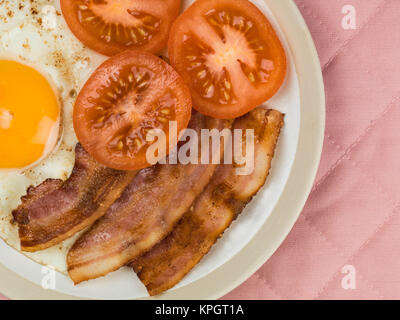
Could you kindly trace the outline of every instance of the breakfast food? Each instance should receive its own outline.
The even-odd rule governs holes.
[[[225,119],[233,119],[246,113],[263,103],[274,95],[281,86],[285,78],[286,70],[286,56],[281,43],[270,23],[255,5],[246,0],[198,0],[175,21],[171,30],[168,46],[168,50],[172,66],[178,71],[190,88],[195,109],[208,116]]]
[[[13,211],[14,220],[18,225],[21,244],[21,250],[33,252],[45,249],[57,244],[94,223],[99,218],[104,215],[108,207],[117,200],[136,174],[132,171],[119,171],[105,167],[97,162],[78,144],[75,151],[76,156],[75,165],[70,178],[65,181],[58,179],[48,179],[38,186],[29,188],[26,196],[22,197],[22,202],[18,208]]]
[[[56,179],[67,180],[74,166],[75,158],[74,148],[78,142],[73,127],[72,112],[77,93],[90,75],[105,58],[83,46],[70,31],[61,14],[58,0],[45,0],[25,1],[5,0],[0,2],[0,49],[1,73],[6,70],[5,64],[15,63],[20,71],[11,71],[17,84],[12,90],[12,77],[2,75],[0,79],[0,102],[2,128],[0,128],[0,140],[3,164],[9,168],[0,168],[0,237],[11,247],[20,250],[20,242],[17,225],[12,216],[12,210],[16,209],[30,186],[36,186],[48,179]],[[40,263],[53,266],[58,270],[65,271],[65,253],[71,245],[67,241],[43,251],[23,254]],[[37,130],[34,134],[33,129],[50,128],[53,122],[53,130],[50,134],[46,148],[41,144],[24,145],[22,137],[28,142],[33,142],[37,132],[42,133],[37,135],[38,140],[45,141],[47,130]],[[9,111],[23,101],[22,109],[13,115]],[[52,95],[56,101],[54,108],[45,108],[45,101],[53,101]],[[15,157],[11,157],[11,147],[16,149]],[[20,137],[16,142],[10,136],[14,134]],[[18,156],[18,163],[10,163]],[[37,121],[42,116],[45,120]],[[34,78],[29,75],[36,74]]]
[[[0,60],[0,169],[18,169],[33,165],[48,155],[53,149],[58,139],[60,128],[60,108],[58,100],[52,86],[46,78],[39,72],[33,68],[15,61],[5,60]],[[24,88],[24,93],[20,94],[21,88]],[[26,108],[27,104],[31,107]]]
[[[211,181],[203,192],[196,200],[190,210],[188,210],[177,226],[169,236],[157,244],[154,248],[131,264],[146,287],[150,295],[157,295],[171,288],[179,282],[208,252],[217,240],[237,217],[252,198],[264,184],[269,173],[270,168],[280,130],[283,124],[283,115],[276,111],[259,108],[254,110],[244,117],[235,122],[234,129],[255,129],[255,135],[257,142],[255,149],[255,169],[251,175],[245,176],[236,176],[235,165],[220,165],[215,172]]]
[[[169,128],[170,121],[176,121],[177,134],[186,128],[190,119],[192,105],[190,93],[180,76],[163,60],[149,53],[138,51],[128,50],[109,59],[98,68],[84,86],[77,98],[74,110],[74,126],[78,139],[86,150],[99,162],[111,168],[122,170],[137,170],[150,166],[146,155],[151,143],[146,138],[150,130],[162,130],[166,136],[166,143],[170,146],[170,140],[178,137],[173,138]],[[166,150],[166,156],[172,150]]]
[[[61,0],[61,6],[63,14],[71,30],[85,45],[94,50],[105,55],[111,56],[121,52],[127,49],[139,49],[155,53],[166,47],[170,28],[173,22],[178,15],[181,1],[179,0],[104,0],[100,1],[92,0]]]
[[[67,257],[68,271],[72,280],[77,283],[105,275],[120,268],[150,249],[169,234],[177,223],[209,181],[216,167],[214,164],[201,165],[195,164],[179,164],[174,165],[160,164],[140,171],[118,200],[110,207],[106,214],[78,239],[69,252]],[[190,127],[200,134],[200,129],[216,129],[221,130],[230,127],[231,122],[208,118],[200,114],[196,114],[192,118]],[[223,154],[223,144],[219,153]]]
[[[135,270],[151,295],[158,294],[176,285],[205,255],[266,181],[283,121],[281,112],[257,107],[274,95],[283,83],[286,72],[286,56],[279,39],[265,16],[248,0],[198,0],[177,19],[181,0],[49,0],[19,1],[3,0],[0,6],[0,237],[35,261],[68,274],[75,284],[100,277],[126,266]],[[171,61],[154,56],[167,45]],[[243,171],[250,162],[254,164],[250,172]],[[148,150],[157,150],[150,162]],[[153,147],[160,144],[165,144],[165,151]],[[243,152],[256,157],[244,157]]]

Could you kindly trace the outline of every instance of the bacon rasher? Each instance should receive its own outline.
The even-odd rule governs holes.
[[[120,268],[149,250],[171,232],[177,223],[209,182],[217,166],[213,164],[158,164],[152,167],[141,170],[121,196],[109,209],[106,214],[78,239],[69,252],[67,258],[68,272],[75,284],[105,275]],[[206,117],[197,113],[192,118],[190,128],[194,129],[200,135],[200,129],[216,129],[220,130],[231,127],[231,121],[217,120]],[[219,154],[223,154],[222,146]]]
[[[151,296],[157,295],[173,287],[208,253],[212,246],[237,217],[265,183],[269,172],[276,145],[283,122],[283,115],[276,111],[259,108],[254,110],[249,114],[237,120],[234,125],[234,129],[254,129],[256,141],[255,146],[255,167],[253,173],[249,175],[237,175],[235,165],[220,165],[216,171],[210,183],[194,203],[170,235],[141,257],[137,259],[131,264]]]
[[[105,213],[112,203],[119,198],[122,192],[135,176],[136,172],[126,172],[110,169],[98,163],[78,144],[75,150],[75,165],[70,178],[65,181],[53,179],[48,179],[36,187],[30,187],[27,191],[27,195],[21,198],[22,202],[20,206],[13,211],[14,220],[18,223],[21,250],[31,252],[42,250],[57,244],[92,224]]]

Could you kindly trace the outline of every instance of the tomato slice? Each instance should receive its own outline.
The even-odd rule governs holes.
[[[61,0],[61,8],[66,21],[71,30],[77,38],[90,48],[105,55],[110,56],[121,52],[127,49],[141,49],[149,52],[156,53],[165,48],[168,40],[168,36],[171,25],[179,13],[180,5],[181,0]]]
[[[184,79],[191,89],[194,106],[198,111],[212,117],[229,119],[238,117],[253,109],[273,96],[281,86],[285,78],[287,68],[285,51],[273,28],[265,16],[253,4],[246,0],[198,0],[181,15],[172,26],[168,46],[171,63]]]
[[[176,121],[178,134],[187,127],[191,116],[191,110],[192,104],[190,92],[183,80],[173,68],[161,59],[147,52],[134,50],[128,50],[107,60],[97,69],[86,83],[78,95],[74,109],[74,128],[78,138],[84,148],[99,162],[111,168],[122,170],[137,170],[150,166],[146,158],[146,151],[151,144],[158,141],[148,142],[146,138],[150,130],[159,129],[165,132],[167,147],[170,143],[169,121]]]

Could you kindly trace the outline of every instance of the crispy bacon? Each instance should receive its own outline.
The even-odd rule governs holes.
[[[121,194],[134,177],[137,172],[126,172],[110,169],[98,163],[78,144],[76,148],[75,165],[70,178],[66,181],[51,179],[45,181],[37,187],[30,187],[27,191],[27,195],[21,198],[22,202],[20,206],[13,211],[14,220],[18,223],[22,251],[34,252],[48,248],[68,238],[92,224],[105,213],[108,208]]]
[[[141,170],[119,199],[111,206],[105,216],[99,220],[86,232],[79,238],[68,253],[67,262],[70,277],[75,284],[105,275],[120,268],[150,249],[157,243],[167,236],[211,179],[217,165],[175,164],[158,164],[153,167]],[[201,129],[222,129],[231,127],[231,122],[208,118],[196,113],[192,118],[190,127],[199,133]]]
[[[210,183],[203,192],[196,200],[191,210],[187,212],[172,233],[146,254],[134,261],[131,265],[152,296],[159,294],[175,286],[208,252],[218,239],[242,211],[246,205],[264,184],[268,175],[276,144],[283,122],[283,115],[276,111],[259,108],[235,122],[234,128],[254,128],[256,140],[255,151],[255,169],[251,175],[245,176],[237,176],[234,165],[222,165],[218,167]]]

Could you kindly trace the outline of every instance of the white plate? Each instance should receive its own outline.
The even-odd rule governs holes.
[[[285,126],[282,132],[270,176],[266,185],[258,195],[212,250],[194,270],[173,289],[159,297],[164,299],[218,298],[238,285],[246,279],[269,258],[287,235],[297,218],[310,191],[317,169],[322,148],[325,119],[324,91],[319,61],[309,32],[297,8],[291,0],[253,0],[274,25],[286,48],[289,60],[289,74],[284,86],[277,95],[266,104],[285,113]],[[103,278],[90,281],[75,287],[67,276],[56,273],[56,291],[45,291],[40,286],[43,278],[42,267],[0,241],[0,263],[16,273],[19,277],[0,266],[0,291],[12,298],[65,298],[69,297],[82,298],[125,299],[145,298],[149,295],[132,270],[124,268]],[[183,1],[187,4],[193,1]]]

